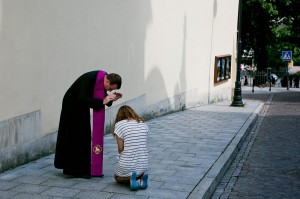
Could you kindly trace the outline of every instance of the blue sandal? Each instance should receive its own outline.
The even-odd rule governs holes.
[[[146,189],[148,186],[148,182],[147,184],[148,178],[148,174],[144,174],[141,180],[141,183],[139,188],[142,189]]]
[[[130,190],[132,191],[136,191],[137,190],[139,186],[136,180],[137,175],[136,172],[132,172],[132,174],[130,180]]]

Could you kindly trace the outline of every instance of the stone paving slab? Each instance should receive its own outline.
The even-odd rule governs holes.
[[[146,190],[130,191],[128,186],[118,184],[114,181],[113,174],[114,167],[117,161],[116,157],[117,153],[117,145],[112,135],[106,135],[104,141],[104,177],[100,178],[84,179],[67,177],[62,174],[62,170],[58,170],[54,168],[53,163],[54,155],[48,156],[6,172],[0,173],[0,198],[105,198],[116,199],[125,198],[145,198],[149,199],[170,198],[207,198],[214,190],[220,179],[231,162],[237,151],[240,144],[243,140],[248,128],[254,121],[262,105],[260,101],[252,100],[244,101],[246,107],[231,107],[229,102],[222,102],[193,108],[160,117],[147,121],[149,128],[148,144],[150,168],[148,172],[149,176],[149,186]]]

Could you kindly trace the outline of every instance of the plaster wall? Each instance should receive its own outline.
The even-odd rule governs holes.
[[[40,140],[46,139],[53,144],[46,145],[44,151],[52,151],[55,143],[55,132],[57,131],[63,95],[76,78],[87,71],[100,69],[109,72],[119,73],[124,80],[120,91],[125,95],[122,99],[106,110],[106,125],[108,130],[111,125],[118,107],[124,104],[129,104],[145,117],[149,118],[190,107],[222,100],[230,100],[232,96],[233,83],[235,79],[235,54],[238,1],[234,0],[223,1],[219,0],[206,1],[192,0],[92,0],[0,0],[0,126],[0,137],[6,140],[16,139],[17,134],[22,138],[26,134],[30,139],[26,141],[21,139],[8,145],[1,142],[0,151],[15,150],[21,144],[36,143]],[[232,78],[225,82],[215,84],[213,80],[214,74],[214,56],[224,54],[232,54]],[[18,126],[17,131],[11,131],[8,124],[12,121],[21,122],[24,115],[34,119],[22,126]]]

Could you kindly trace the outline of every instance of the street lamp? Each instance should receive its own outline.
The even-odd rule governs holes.
[[[245,77],[245,81],[244,85],[248,85],[248,81],[247,76],[248,73],[253,71],[254,65],[254,51],[251,47],[249,51],[248,52],[245,48],[243,51],[242,60],[244,65],[244,69],[245,73],[244,72]],[[248,65],[250,59],[251,63]],[[245,69],[245,65],[247,66]],[[249,66],[250,64],[250,68]]]
[[[244,48],[242,58],[247,59],[253,58],[252,57],[252,56],[254,52],[255,51],[251,48],[249,51],[249,52],[245,49]]]
[[[251,61],[251,66],[253,69],[254,65],[254,51],[251,47],[248,53],[248,58],[251,59],[252,63]]]
[[[249,53],[251,57],[252,61],[251,59],[251,68],[252,72],[255,70],[254,61],[254,50],[251,48],[250,47]],[[254,73],[252,73],[252,74],[253,74]]]
[[[251,48],[250,47],[249,53],[251,56],[252,58],[254,54],[254,50]]]
[[[232,106],[239,107],[243,107],[244,105],[243,100],[242,102],[241,85],[240,78],[241,56],[241,52],[242,42],[241,38],[242,20],[242,0],[239,0],[238,17],[238,35],[237,56],[237,69],[235,86],[234,93],[233,101],[231,105]]]

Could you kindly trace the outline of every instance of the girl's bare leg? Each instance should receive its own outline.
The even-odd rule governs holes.
[[[117,183],[124,184],[130,184],[130,177],[127,177],[115,176],[115,179]]]

